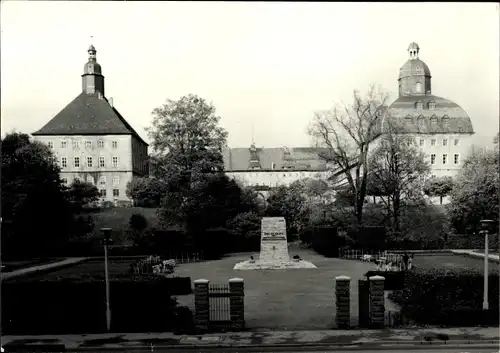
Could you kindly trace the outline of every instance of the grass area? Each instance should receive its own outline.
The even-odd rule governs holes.
[[[465,255],[451,254],[427,255],[423,255],[415,254],[413,261],[413,266],[420,268],[428,268],[430,269],[443,268],[452,270],[457,269],[470,269],[479,271],[483,271],[484,261],[481,259],[477,259],[469,257]],[[489,267],[490,273],[494,271],[498,267],[493,265]]]
[[[130,217],[134,214],[138,213],[144,215],[148,222],[148,226],[153,226],[157,225],[158,221],[156,213],[157,209],[153,208],[129,207],[131,208],[115,208],[101,209],[100,211],[91,213],[95,224],[93,234],[99,237],[101,228],[113,228],[113,237],[117,240],[123,238],[122,233],[128,228]]]
[[[104,259],[94,259],[86,261],[71,266],[67,266],[50,270],[44,271],[41,273],[36,273],[24,276],[23,278],[29,277],[30,280],[45,279],[51,279],[59,277],[65,277],[80,274],[84,274],[91,275],[104,273]],[[110,275],[117,275],[129,273],[130,264],[137,261],[137,259],[108,259],[108,270]]]
[[[358,307],[358,288],[357,281],[369,270],[375,269],[375,265],[358,261],[326,258],[308,250],[301,250],[299,255],[305,260],[310,261],[317,266],[317,269],[258,270],[234,271],[233,266],[239,262],[248,260],[250,253],[233,255],[216,261],[208,261],[201,264],[185,264],[176,269],[175,274],[182,277],[189,276],[194,280],[202,278],[217,284],[227,283],[230,278],[243,278],[245,289],[245,319],[246,327],[250,329],[292,329],[296,330],[305,329],[326,329],[335,327],[335,276],[346,275],[352,277],[351,288],[351,320],[353,325],[357,325]],[[178,297],[180,304],[194,308],[194,295]]]
[[[2,261],[2,266],[6,266],[2,270],[2,272],[10,272],[31,267],[36,266],[49,264],[64,260],[64,258],[48,258],[46,259],[32,259],[28,260],[8,261]]]

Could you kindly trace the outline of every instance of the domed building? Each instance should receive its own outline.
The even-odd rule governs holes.
[[[400,69],[398,78],[399,96],[390,106],[384,119],[384,125],[393,120],[407,133],[414,134],[416,144],[421,147],[426,154],[431,166],[431,175],[436,176],[455,176],[461,167],[461,162],[471,145],[471,138],[474,132],[471,120],[466,111],[453,101],[432,94],[431,72],[427,64],[419,58],[420,49],[417,43],[412,42],[408,47],[409,59]]]

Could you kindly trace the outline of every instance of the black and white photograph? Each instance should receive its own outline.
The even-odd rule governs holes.
[[[500,161],[500,6],[494,2],[440,2],[108,1],[2,1],[0,15],[1,148],[0,211],[1,234],[0,348],[1,352],[403,352],[498,353],[500,349]]]

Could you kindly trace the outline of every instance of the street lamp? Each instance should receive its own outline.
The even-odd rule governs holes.
[[[484,276],[483,299],[483,310],[489,310],[488,290],[489,270],[488,272],[489,256],[489,251],[488,236],[491,230],[493,230],[495,223],[493,220],[480,220],[480,234],[484,234],[484,244],[485,242],[484,249]]]
[[[111,314],[110,307],[109,284],[108,262],[107,247],[112,241],[111,237],[111,233],[112,229],[110,228],[101,228],[102,238],[102,243],[104,247],[104,254],[105,276],[106,300],[106,311],[107,329],[108,333],[110,330]]]

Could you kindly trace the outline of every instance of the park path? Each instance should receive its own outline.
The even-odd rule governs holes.
[[[75,264],[80,263],[88,258],[82,257],[77,258],[68,258],[64,260],[48,264],[39,265],[31,267],[19,269],[11,272],[2,273],[1,280],[6,280],[12,278],[37,272],[61,267]]]

